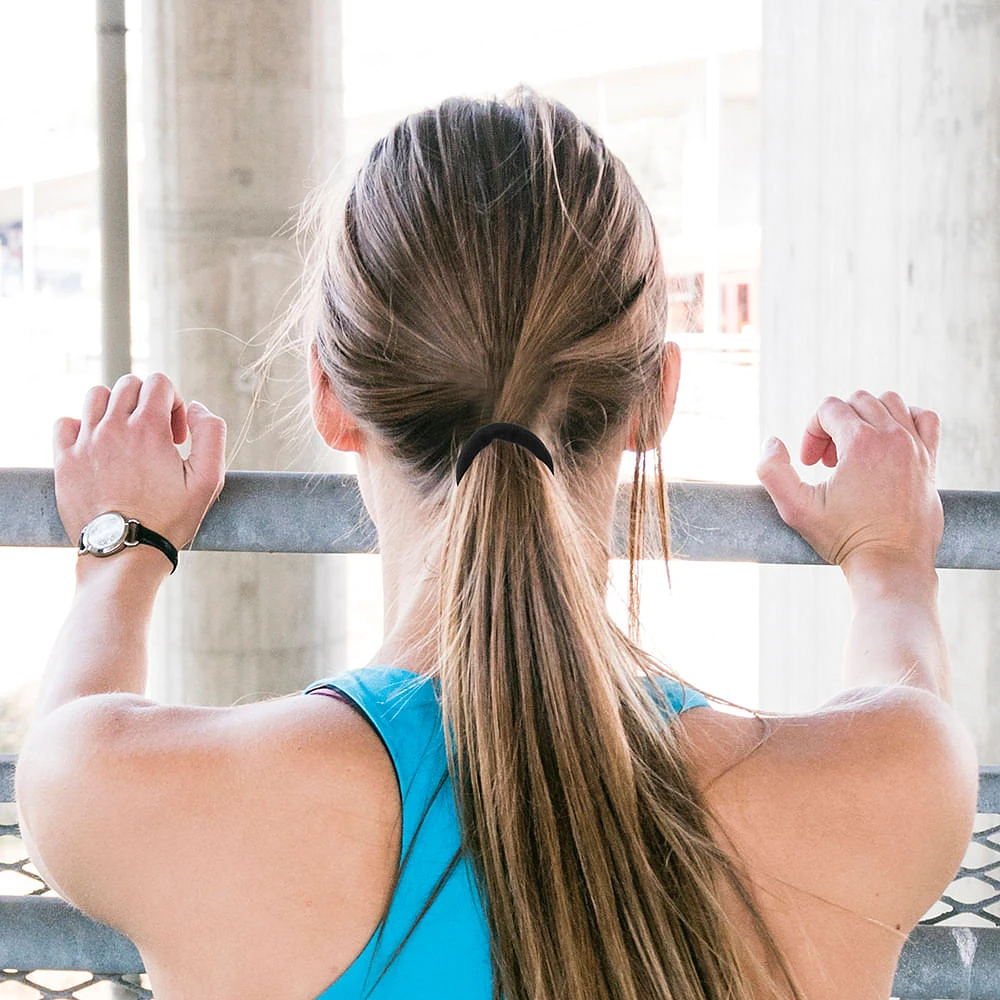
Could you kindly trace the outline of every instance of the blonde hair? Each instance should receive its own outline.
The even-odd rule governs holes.
[[[732,862],[714,841],[675,729],[664,724],[664,704],[644,678],[663,671],[608,616],[605,599],[609,542],[580,513],[598,465],[634,424],[638,442],[629,545],[633,568],[645,539],[646,451],[654,451],[657,518],[666,555],[668,511],[659,457],[667,286],[650,213],[625,169],[592,131],[563,107],[522,89],[505,102],[454,100],[407,118],[375,146],[349,193],[341,223],[316,250],[314,344],[335,394],[358,421],[372,429],[445,524],[440,560],[440,621],[436,671],[463,842],[484,895],[490,931],[495,996],[511,1000],[716,1000],[751,1000],[751,980],[773,959],[793,993],[790,977]],[[460,446],[476,428],[494,420],[521,423],[542,438],[555,458],[555,476],[523,448],[500,440],[482,451],[456,488],[453,470]],[[746,903],[769,962],[750,962],[748,947],[735,939],[720,898],[725,885]],[[634,623],[638,594],[633,571],[628,602]]]

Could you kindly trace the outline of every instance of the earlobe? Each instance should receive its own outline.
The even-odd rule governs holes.
[[[660,391],[660,412],[658,416],[658,433],[660,437],[665,434],[674,414],[679,383],[681,363],[680,348],[673,341],[665,343]],[[642,414],[638,413],[633,419],[630,429],[627,445],[628,450],[635,451],[639,444]]]
[[[309,371],[311,411],[314,424],[318,432],[327,445],[335,450],[361,453],[362,449],[362,435],[359,425],[342,405],[334,392],[329,379],[319,362],[316,344],[310,348]]]
[[[661,402],[662,408],[663,433],[665,433],[673,417],[678,392],[681,369],[681,357],[679,345],[669,340],[664,347],[664,361]]]

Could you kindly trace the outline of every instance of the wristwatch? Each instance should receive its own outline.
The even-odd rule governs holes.
[[[128,518],[117,510],[99,514],[82,529],[78,545],[78,555],[90,554],[99,557],[107,557],[128,548],[143,544],[149,545],[161,551],[172,563],[171,574],[176,569],[178,561],[177,548],[162,535],[144,526],[136,519]]]

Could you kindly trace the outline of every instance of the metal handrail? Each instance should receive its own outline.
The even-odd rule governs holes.
[[[192,547],[197,550],[314,553],[356,553],[377,551],[377,535],[362,502],[354,475],[230,472],[218,503],[210,510]],[[784,524],[762,486],[683,482],[669,484],[673,555],[681,559],[782,564],[823,564],[823,560],[798,534]],[[944,537],[936,559],[939,568],[1000,569],[1000,492],[941,491],[945,517]],[[70,544],[57,514],[51,469],[0,469],[0,495],[5,499],[0,514],[0,546],[65,546]],[[626,556],[629,485],[619,489],[611,551],[616,558]]]

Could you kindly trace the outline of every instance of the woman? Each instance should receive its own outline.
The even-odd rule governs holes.
[[[636,451],[636,497],[646,496],[645,452],[655,451],[671,417],[679,373],[678,349],[663,343],[667,288],[650,215],[624,168],[567,109],[522,92],[506,104],[453,101],[405,120],[374,148],[334,226],[320,232],[310,255],[304,306],[315,426],[331,448],[358,453],[359,484],[379,531],[386,596],[386,640],[368,668],[318,683],[306,695],[228,709],[163,707],[145,700],[145,636],[154,595],[222,485],[225,427],[201,405],[185,405],[164,375],[90,390],[80,419],[56,424],[56,496],[69,537],[83,536],[76,600],[57,643],[18,776],[23,828],[48,879],[82,909],[128,933],[141,949],[159,1000],[251,998],[674,998],[885,998],[904,937],[954,874],[970,836],[977,776],[968,737],[948,704],[948,664],[936,611],[934,559],[943,523],[933,475],[939,421],[892,394],[824,400],[806,429],[801,459],[835,468],[824,486],[804,486],[779,440],[766,445],[759,473],[785,519],[844,572],[854,601],[843,694],[811,714],[765,720],[722,713],[666,675],[611,622],[604,605],[611,518],[621,452]],[[97,559],[126,529],[106,512],[140,521],[149,542]],[[632,511],[632,556],[644,537],[642,504]],[[175,448],[191,432],[188,460]]]

